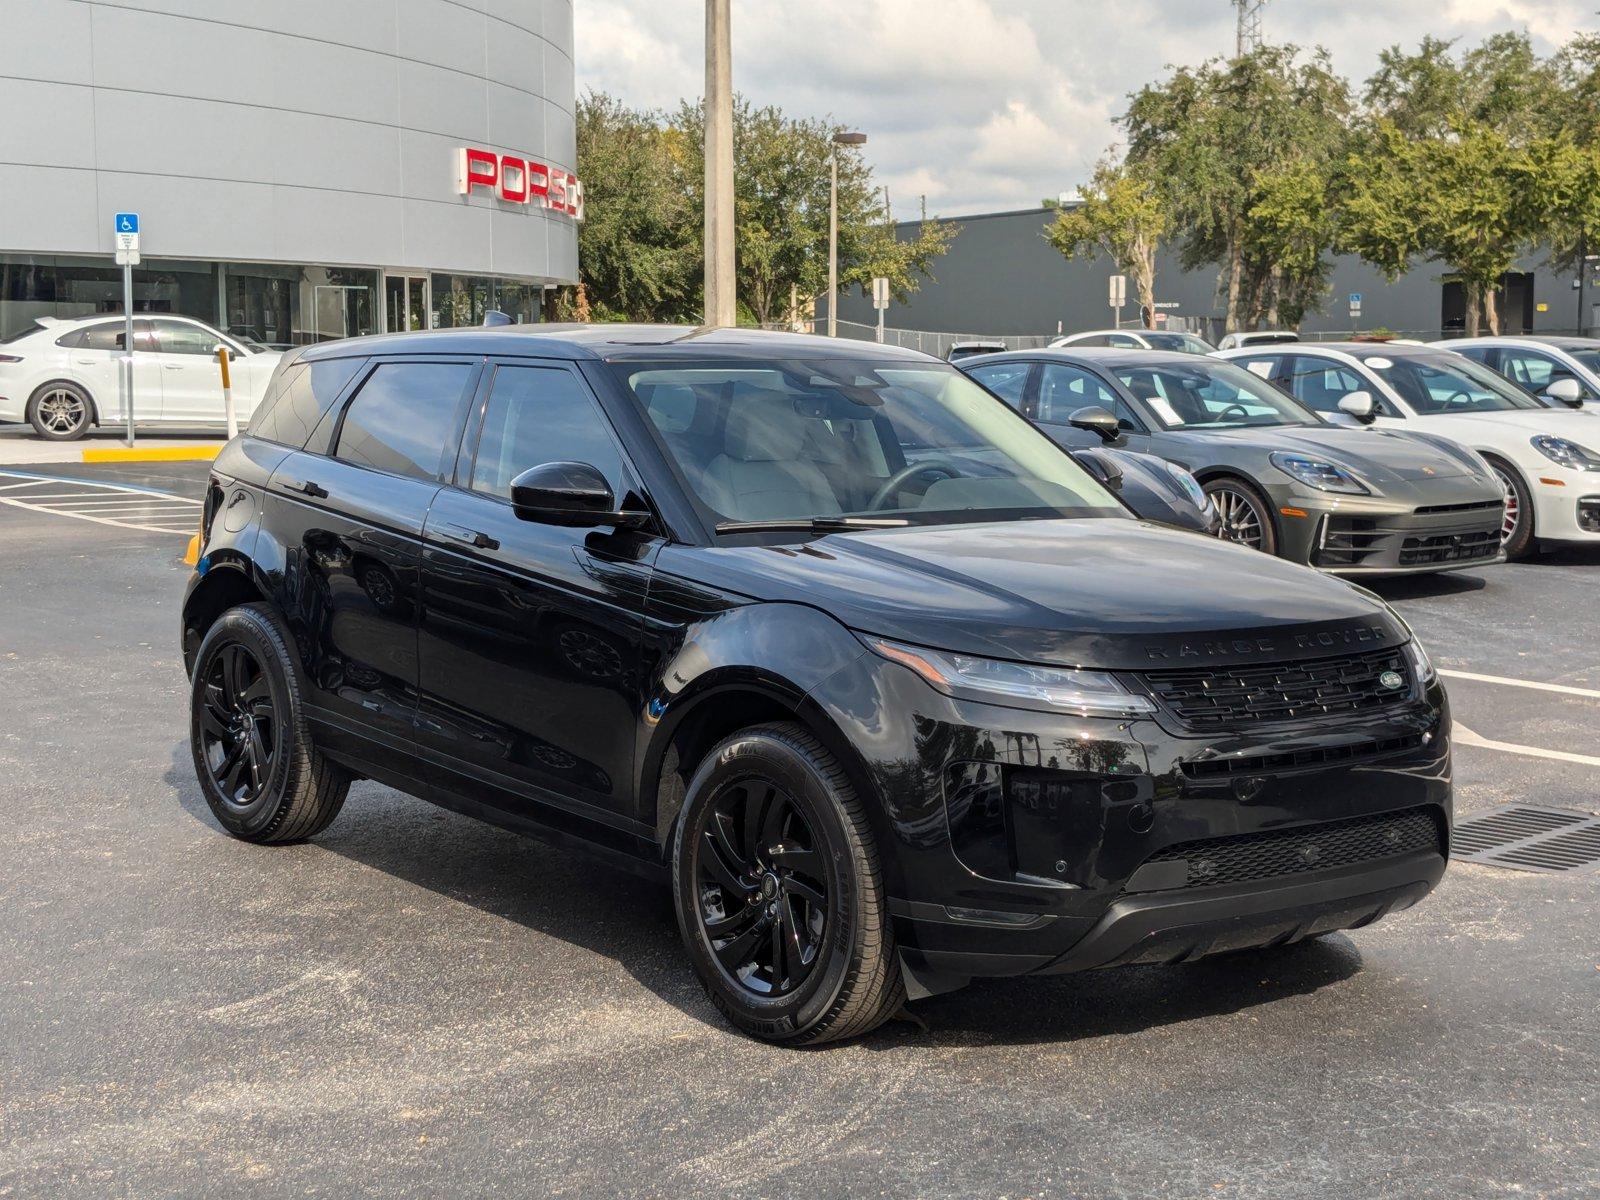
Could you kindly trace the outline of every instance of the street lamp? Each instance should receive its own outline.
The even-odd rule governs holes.
[[[837,337],[837,305],[838,297],[837,274],[837,247],[838,233],[837,224],[838,146],[861,146],[867,142],[866,134],[858,132],[836,132],[833,136],[830,157],[829,263],[828,276],[829,309],[828,326],[828,336]]]

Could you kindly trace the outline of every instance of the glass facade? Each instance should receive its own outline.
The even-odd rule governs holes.
[[[380,269],[187,261],[146,258],[133,272],[135,312],[179,314],[208,322],[239,337],[277,348],[373,333],[383,327],[385,275]],[[104,259],[69,256],[0,254],[0,338],[20,331],[42,315],[67,319],[122,311],[122,272]],[[496,307],[521,323],[540,320],[541,285],[496,277],[434,273],[431,278],[431,312],[422,302],[420,286],[415,298],[405,297],[409,327],[447,328],[481,324],[485,312]]]

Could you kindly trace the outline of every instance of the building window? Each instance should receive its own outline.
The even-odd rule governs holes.
[[[28,328],[36,318],[44,316],[68,319],[123,312],[122,270],[102,259],[4,254],[0,256],[0,337]],[[134,312],[183,315],[213,324],[217,323],[217,264],[174,260],[146,259],[133,273]]]
[[[481,325],[487,311],[494,310],[505,312],[518,323],[532,323],[540,320],[541,285],[485,276],[434,274],[432,278],[433,328],[457,328]]]
[[[228,332],[277,349],[375,332],[377,272],[368,269],[260,264],[227,264],[224,269]]]

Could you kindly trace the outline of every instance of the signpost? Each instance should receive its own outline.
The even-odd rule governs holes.
[[[877,312],[877,324],[876,339],[879,344],[885,340],[885,314],[889,304],[890,292],[889,280],[885,277],[874,277],[872,281],[873,305]]]
[[[133,307],[132,266],[139,264],[140,222],[138,213],[115,213],[113,223],[116,262],[123,267],[123,296],[125,323],[124,352],[122,360],[124,410],[126,421],[126,444],[131,448],[135,443],[134,421],[134,380],[133,357],[135,350]]]
[[[1361,315],[1363,298],[1361,293],[1350,293],[1349,298],[1349,314],[1354,326],[1358,329]]]
[[[1115,312],[1116,327],[1121,328],[1122,310],[1126,302],[1126,275],[1116,274],[1109,277],[1109,305]]]

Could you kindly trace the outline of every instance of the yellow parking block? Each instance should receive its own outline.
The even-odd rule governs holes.
[[[222,442],[190,445],[153,447],[115,447],[86,449],[82,451],[82,462],[89,463],[161,462],[202,460],[207,461],[214,459],[223,447]]]
[[[195,566],[198,560],[201,537],[197,534],[190,537],[182,560],[186,566]]]

